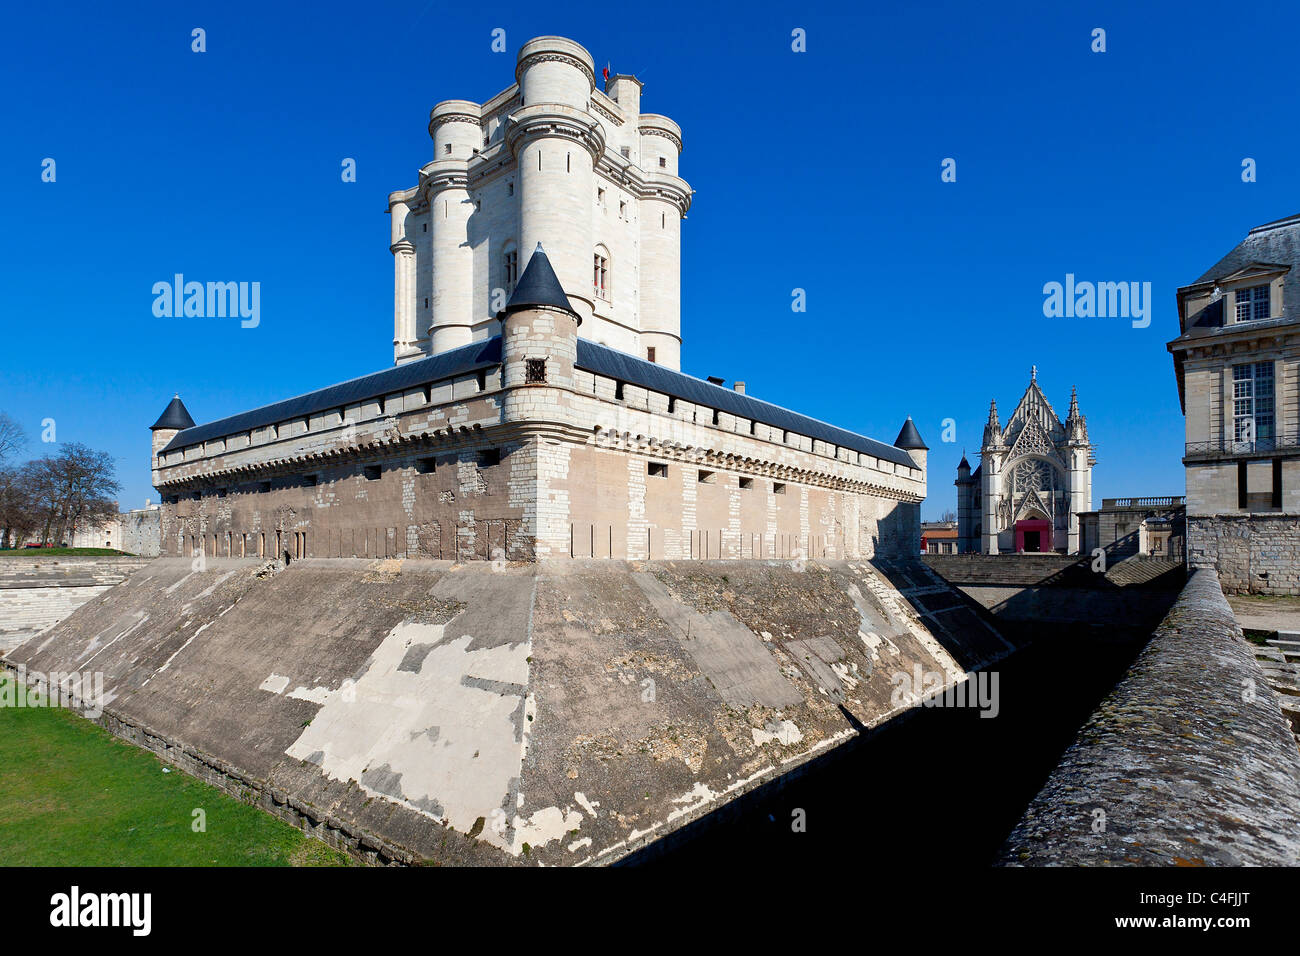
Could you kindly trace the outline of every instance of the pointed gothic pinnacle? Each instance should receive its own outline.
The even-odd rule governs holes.
[[[994,398],[991,402],[988,424],[993,427],[1000,428],[996,404],[996,400]]]
[[[1077,399],[1077,388],[1072,385],[1072,390],[1070,404],[1067,418],[1075,418],[1079,417],[1079,411]]]

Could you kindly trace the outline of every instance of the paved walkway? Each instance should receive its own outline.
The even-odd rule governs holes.
[[[1228,601],[1240,626],[1247,630],[1276,631],[1300,631],[1300,597],[1273,597],[1238,595],[1228,595]]]

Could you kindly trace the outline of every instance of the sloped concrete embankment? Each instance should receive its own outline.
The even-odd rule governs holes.
[[[1293,865],[1300,863],[1300,753],[1275,693],[1270,689],[1222,593],[1214,570],[1196,570],[1182,593],[1124,679],[1088,721],[1005,844],[1001,861],[1007,865]]]
[[[58,557],[0,557],[0,656],[62,620],[83,604],[117,584],[148,563],[149,559],[132,557],[102,556],[62,556]]]
[[[423,561],[303,560],[274,573],[256,561],[211,560],[198,572],[185,560],[161,559],[8,657],[31,680],[55,671],[104,674],[106,727],[331,842],[378,862],[582,864],[612,862],[912,706],[898,697],[897,674],[926,673],[943,686],[1011,650],[979,610],[920,564],[576,561],[510,566]]]

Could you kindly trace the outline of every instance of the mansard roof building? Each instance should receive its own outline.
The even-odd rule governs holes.
[[[1199,278],[1176,291],[1180,334],[1166,345],[1173,358],[1179,400],[1185,416],[1185,464],[1188,561],[1192,567],[1216,567],[1224,591],[1300,595],[1300,214],[1257,226]]]
[[[964,455],[958,467],[958,541],[962,553],[1049,552],[1077,553],[1080,549],[1079,514],[1091,511],[1091,470],[1096,460],[1084,417],[1080,413],[1076,391],[1072,389],[1067,418],[1062,422],[1038,385],[1036,366],[1031,372],[1031,382],[1003,428],[993,399],[983,436],[980,465],[973,471]]]

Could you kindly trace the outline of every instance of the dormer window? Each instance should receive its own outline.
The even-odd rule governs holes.
[[[1270,288],[1268,284],[1236,289],[1235,296],[1235,322],[1241,322],[1269,318],[1271,313],[1270,296]]]

